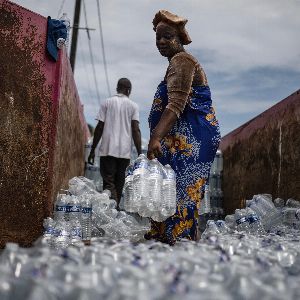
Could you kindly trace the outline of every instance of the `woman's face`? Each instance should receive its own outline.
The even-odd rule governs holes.
[[[180,41],[180,39],[177,32],[175,28],[165,23],[161,22],[162,23],[159,23],[156,29],[156,45],[159,51],[162,56],[170,58],[174,56],[176,54],[182,51],[183,51],[183,47]]]

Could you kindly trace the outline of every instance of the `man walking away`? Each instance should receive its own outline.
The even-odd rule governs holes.
[[[107,99],[101,103],[99,112],[96,118],[98,123],[95,129],[92,147],[87,161],[93,165],[95,156],[95,149],[101,138],[100,149],[100,172],[103,179],[103,188],[111,191],[112,197],[119,204],[125,179],[125,171],[130,162],[131,150],[131,145],[132,137],[138,154],[141,154],[141,135],[139,125],[139,113],[137,104],[128,98],[131,92],[131,82],[126,78],[122,78],[118,80],[117,89],[117,95]]]

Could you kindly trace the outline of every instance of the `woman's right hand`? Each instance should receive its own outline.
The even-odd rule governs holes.
[[[159,139],[155,137],[151,137],[148,146],[148,150],[147,155],[148,159],[152,160],[153,159],[156,157],[158,157],[162,156],[162,149],[161,144]]]

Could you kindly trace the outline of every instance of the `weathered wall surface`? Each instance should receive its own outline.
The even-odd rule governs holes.
[[[85,128],[81,107],[77,94],[71,71],[64,54],[60,53],[60,60],[56,63],[49,59],[45,52],[46,42],[47,20],[43,17],[24,9],[17,5],[5,0],[0,0],[0,170],[0,247],[9,241],[16,241],[23,245],[28,245],[42,233],[42,220],[51,213],[53,196],[70,175],[78,175],[83,173],[83,162],[74,161],[73,158],[80,159],[83,155]],[[69,148],[72,144],[72,150],[64,151],[60,150]],[[63,173],[60,169],[65,161]],[[65,130],[66,123],[69,129]]]
[[[84,145],[87,139],[88,128],[83,117],[83,110],[77,91],[70,65],[67,56],[62,54],[61,61],[59,95],[58,111],[57,120],[57,131],[55,143],[53,174],[53,181],[51,193],[51,198],[53,200],[60,188],[68,188],[68,180],[74,176],[83,175],[84,171]],[[51,211],[53,202],[50,205],[49,210]]]
[[[224,160],[224,174],[223,179],[224,201],[225,213],[231,213],[237,208],[243,207],[245,199],[251,199],[254,194],[263,193],[273,194],[273,198],[279,197],[286,199],[291,197],[300,200],[300,91],[296,92],[224,137],[221,142],[221,148],[223,152]]]

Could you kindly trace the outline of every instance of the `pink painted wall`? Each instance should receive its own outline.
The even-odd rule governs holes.
[[[60,187],[65,187],[68,179],[73,176],[83,174],[84,145],[87,135],[87,128],[70,65],[65,53],[61,52],[57,63],[50,59],[46,52],[47,19],[9,1],[0,0],[0,141],[0,247],[9,241],[14,241],[26,246],[31,244],[42,232],[42,220],[51,214],[54,197]]]

